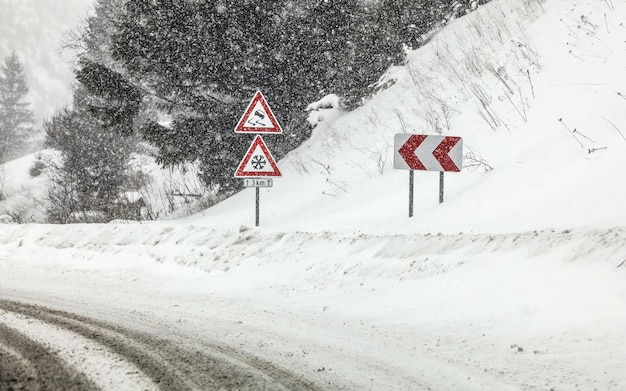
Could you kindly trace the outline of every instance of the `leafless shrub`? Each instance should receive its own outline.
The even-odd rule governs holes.
[[[500,102],[510,105],[523,121],[527,121],[529,104],[522,85],[527,82],[530,90],[527,95],[534,97],[535,93],[530,76],[529,67],[536,69],[541,67],[539,54],[527,35],[525,24],[520,21],[511,25],[509,14],[516,13],[531,20],[539,16],[544,10],[544,0],[521,0],[521,1],[502,2],[500,7],[475,13],[469,21],[469,28],[462,34],[455,31],[456,36],[437,35],[431,41],[433,58],[420,64],[411,63],[407,64],[408,75],[413,87],[415,100],[412,109],[416,116],[427,124],[427,131],[442,133],[451,129],[453,115],[458,112],[449,101],[450,91],[454,91],[456,99],[464,100],[471,99],[476,102],[478,115],[494,130],[502,126],[509,128],[500,112],[506,106],[492,102],[495,92],[489,79],[484,77],[485,73],[491,74],[506,91]],[[508,42],[512,45],[505,51],[501,51],[501,46]],[[405,127],[404,118],[399,117],[401,125]],[[494,50],[497,54],[494,59]]]
[[[22,185],[7,192],[5,199],[0,203],[0,215],[7,215],[11,217],[11,221],[18,224],[35,223],[46,223],[45,214],[46,201],[38,198],[36,195],[31,194],[28,187]]]
[[[139,182],[137,187],[145,202],[145,219],[156,219],[170,215],[188,215],[192,213],[198,212],[217,202],[214,197],[215,191],[204,186],[199,179],[197,169],[194,165],[188,165],[184,167],[171,168],[162,172],[160,182],[155,183],[151,177],[142,175],[143,183]]]
[[[514,94],[513,88],[509,85],[509,81],[515,84],[510,79],[507,74],[506,67],[502,66],[496,68],[492,63],[487,63],[485,67],[488,71],[500,81],[510,94]]]
[[[388,157],[389,145],[385,145],[383,148],[377,149],[376,153],[372,156],[375,161],[378,171],[379,174],[382,175],[387,165]]]
[[[521,88],[518,89],[519,103],[515,102],[513,99],[514,95],[505,93],[504,95],[505,99],[509,102],[524,122],[527,122],[526,104],[524,98]]]
[[[612,0],[604,0],[605,3],[610,10],[614,10],[615,9],[614,4]]]
[[[298,156],[292,156],[289,161],[289,163],[294,169],[298,174],[304,174],[309,172],[308,167],[304,160],[304,158],[300,155],[296,155]]]
[[[527,18],[532,20],[542,13],[543,13],[545,9],[544,6],[545,0],[521,0],[522,9],[521,7],[522,14]]]
[[[348,193],[348,190],[346,189],[347,183],[342,181],[341,182],[335,181],[327,177],[326,181],[331,187],[331,188],[329,192],[323,191],[322,194],[331,196],[336,197],[341,193]]]
[[[393,109],[394,112],[398,118],[400,125],[401,128],[403,133],[408,133],[405,121],[401,111],[398,109]]]
[[[502,123],[501,119],[495,111],[491,108],[492,99],[478,84],[472,83],[471,89],[474,96],[477,102],[478,113],[483,120],[495,131]]]
[[[626,141],[626,137],[624,134],[613,122],[602,116],[603,119],[607,122],[619,133],[622,138]]]
[[[376,172],[378,175],[382,175],[387,167],[388,158],[388,154],[390,149],[390,144],[386,142],[381,145],[375,145],[375,149],[369,148],[357,148],[361,151],[368,155],[370,160],[374,162],[376,168]],[[360,168],[365,174],[373,178],[375,175],[369,167],[362,163],[357,163],[356,167]]]
[[[572,136],[575,141],[583,148],[585,148],[585,146],[579,137],[579,136],[590,142],[594,143],[596,142],[579,131],[575,128],[572,130],[565,122],[562,118],[557,119],[568,131]]]
[[[487,162],[482,156],[472,151],[468,151],[463,157],[463,168],[472,170],[478,168],[483,168],[485,172],[493,170],[493,167],[487,163]]]
[[[590,148],[588,149],[588,153],[590,154],[594,153],[598,151],[606,150],[609,147],[598,147],[596,148]]]
[[[330,165],[325,164],[315,159],[311,159],[312,162],[317,164],[321,166],[323,168],[327,175],[331,175],[330,166]]]
[[[527,35],[523,26],[521,26],[518,21],[518,33],[515,37],[511,38],[510,42],[514,45],[515,49],[512,51],[517,58],[517,63],[520,64],[527,63],[536,66],[537,68],[541,68],[540,56],[536,49]],[[519,67],[522,69],[526,67]]]

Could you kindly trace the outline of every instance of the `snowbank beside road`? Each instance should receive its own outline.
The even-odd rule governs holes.
[[[533,388],[620,390],[626,380],[619,367],[626,358],[626,317],[621,310],[626,304],[623,261],[626,257],[626,230],[620,228],[591,231],[541,231],[511,234],[403,235],[383,236],[360,234],[277,232],[256,229],[220,231],[206,228],[158,223],[140,225],[70,226],[59,227],[10,225],[0,245],[0,271],[3,276],[2,296],[14,294],[107,320],[143,327],[164,336],[193,335],[200,341],[218,341],[288,369],[329,388],[368,389],[517,389],[521,383]],[[8,238],[20,237],[18,244]]]

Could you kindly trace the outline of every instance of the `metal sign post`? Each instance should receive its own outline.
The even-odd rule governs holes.
[[[244,187],[255,187],[255,226],[259,227],[260,221],[260,187],[273,187],[273,180],[270,178],[244,178]]]
[[[260,187],[256,187],[256,199],[255,226],[259,227],[260,217]]]
[[[441,171],[440,174],[440,178],[439,183],[440,187],[439,192],[439,202],[440,204],[443,203],[444,199],[444,171]]]
[[[409,217],[410,219],[413,215],[414,195],[414,193],[413,195],[414,189],[414,171],[410,169],[409,174]]]

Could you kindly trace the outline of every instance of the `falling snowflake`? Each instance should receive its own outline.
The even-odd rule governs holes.
[[[254,168],[254,169],[259,170],[263,169],[267,163],[267,162],[264,157],[265,156],[259,155],[255,155],[254,157],[253,155],[252,161],[251,163]]]

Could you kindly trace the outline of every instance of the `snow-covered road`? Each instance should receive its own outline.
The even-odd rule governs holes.
[[[242,390],[318,390],[315,386],[300,377],[275,367],[270,363],[223,346],[208,343],[198,336],[190,340],[175,338],[164,332],[157,334],[136,332],[132,329],[41,306],[29,305],[11,301],[0,300],[0,390],[35,390],[39,389],[60,390],[215,390],[233,389]]]
[[[621,369],[626,359],[626,274],[626,228],[586,231],[540,231],[510,234],[404,235],[385,236],[323,232],[284,233],[258,229],[223,230],[157,223],[143,225],[141,230],[132,225],[72,226],[6,226],[0,241],[0,297],[37,304],[77,314],[205,352],[216,352],[272,381],[282,375],[322,389],[371,390],[623,390],[626,386],[626,376]],[[0,317],[2,324],[16,326]]]

